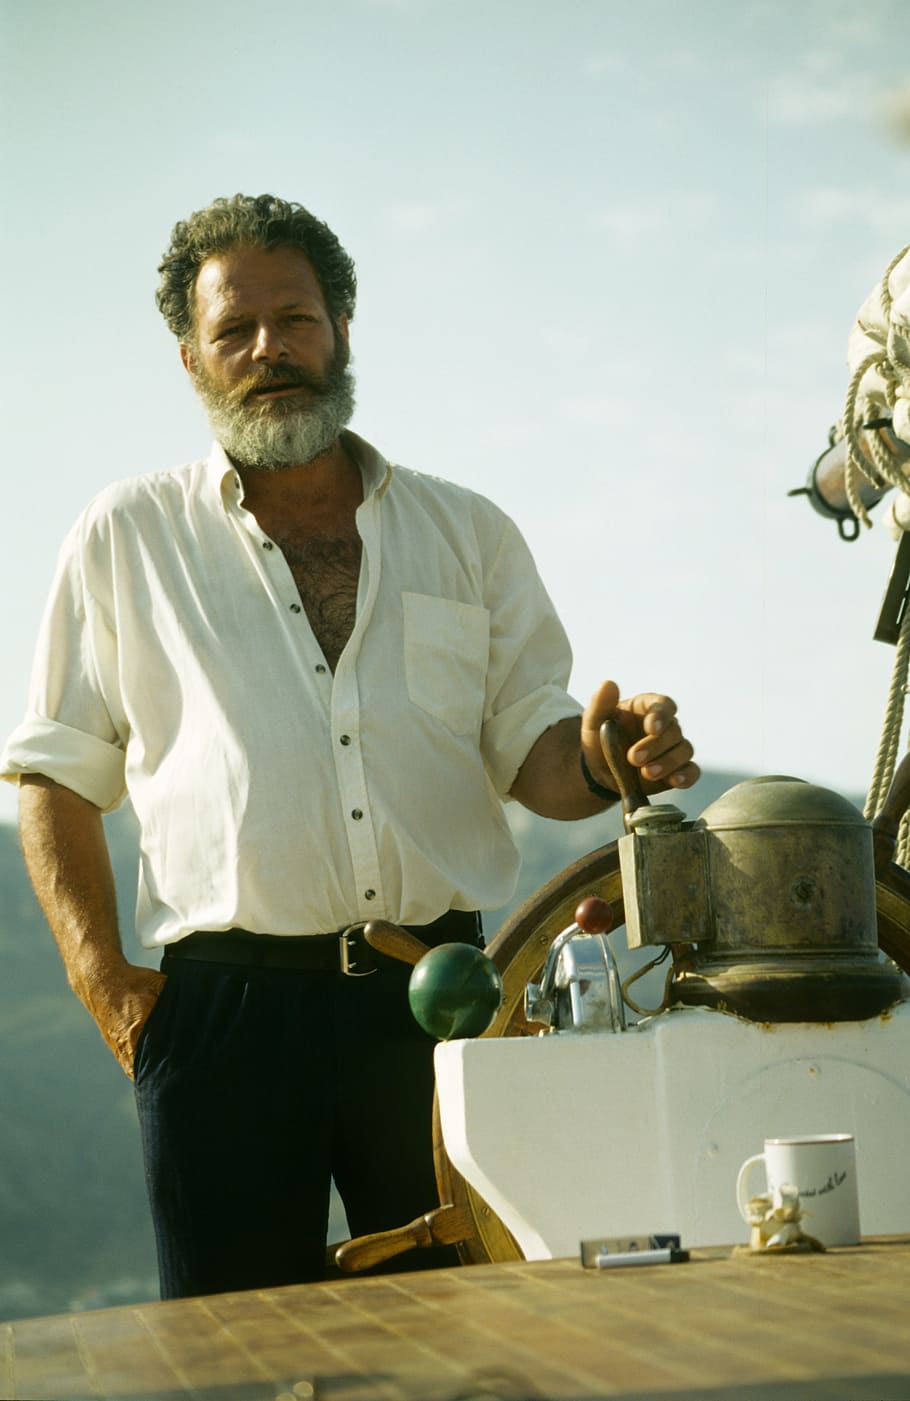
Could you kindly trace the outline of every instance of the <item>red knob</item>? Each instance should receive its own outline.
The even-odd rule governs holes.
[[[575,921],[581,930],[589,934],[607,933],[613,925],[613,913],[609,904],[600,897],[588,897],[580,902],[575,911]]]

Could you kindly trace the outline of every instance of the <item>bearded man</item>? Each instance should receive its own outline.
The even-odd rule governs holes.
[[[510,898],[519,861],[501,805],[509,797],[554,818],[584,818],[614,801],[597,734],[604,718],[616,713],[648,789],[689,786],[699,775],[668,698],[650,694],[626,700],[606,681],[584,711],[565,691],[571,662],[567,641],[517,529],[499,509],[470,491],[390,464],[346,426],[354,410],[348,339],[355,298],[354,266],[332,231],[296,203],[236,195],[178,223],[161,266],[158,301],[217,437],[208,460],[108,487],[87,509],[65,542],[37,650],[27,717],[6,746],[4,775],[20,784],[21,836],[30,873],[75,989],[135,1086],[164,1297],[309,1281],[322,1277],[330,1182],[335,1177],[354,1235],[402,1226],[437,1200],[431,1153],[432,1044],[408,1016],[406,966],[371,952],[357,930],[379,916],[414,929],[425,942],[480,942],[478,913]],[[132,965],[123,953],[101,816],[130,796],[141,828],[137,932],[145,947],[162,949],[161,972]]]

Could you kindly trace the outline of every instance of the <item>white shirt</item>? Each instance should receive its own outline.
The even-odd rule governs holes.
[[[511,897],[519,861],[501,804],[533,742],[547,727],[582,709],[565,691],[572,659],[567,640],[518,530],[496,506],[464,488],[388,464],[363,439],[344,435],[364,477],[364,499],[355,517],[363,545],[355,627],[332,676],[306,617],[286,559],[244,507],[241,479],[217,445],[207,461],[115,484],[96,497],[66,539],[40,634],[26,718],[9,740],[2,761],[4,778],[31,771],[49,776],[108,812],[130,796],[142,829],[136,928],[145,946],[163,945],[198,929],[290,934],[325,933],[374,916],[412,924],[427,923],[449,909],[494,909]]]

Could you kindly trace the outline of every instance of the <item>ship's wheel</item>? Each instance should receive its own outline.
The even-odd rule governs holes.
[[[576,906],[587,896],[600,896],[613,908],[613,929],[624,924],[623,897],[617,842],[613,842],[586,855],[550,880],[505,922],[486,950],[502,978],[504,1000],[485,1037],[536,1035],[540,1027],[529,1025],[524,1016],[524,992],[526,984],[539,978],[550,944],[561,931],[573,923]],[[335,1255],[340,1268],[348,1272],[361,1269],[418,1245],[455,1244],[463,1263],[500,1262],[524,1258],[516,1241],[495,1212],[453,1166],[444,1148],[437,1098],[433,1119],[433,1150],[440,1205],[429,1208],[425,1216],[397,1230],[346,1242]],[[910,975],[910,872],[892,863],[884,865],[876,880],[878,943],[883,952],[906,973]]]

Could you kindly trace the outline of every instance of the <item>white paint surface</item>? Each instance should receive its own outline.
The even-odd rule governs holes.
[[[440,1044],[435,1054],[445,1147],[456,1167],[504,1220],[529,1260],[575,1255],[581,1240],[606,1235],[677,1231],[685,1247],[744,1243],[749,1233],[736,1208],[735,1187],[739,1165],[771,1136],[844,1132],[855,1135],[862,1234],[910,1231],[910,1003],[904,1001],[889,1016],[854,1023],[761,1026],[705,1009],[679,1009],[623,1033],[467,1040]]]

